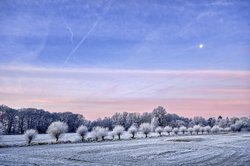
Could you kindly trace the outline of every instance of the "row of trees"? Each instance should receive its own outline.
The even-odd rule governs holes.
[[[228,128],[223,129],[216,125],[211,128],[210,126],[205,126],[203,127],[199,125],[196,125],[187,129],[184,125],[178,128],[177,127],[173,128],[170,126],[163,127],[159,126],[155,128],[155,132],[159,134],[160,138],[161,137],[163,132],[167,133],[167,135],[177,135],[181,134],[184,135],[188,134],[190,135],[197,134],[195,135],[207,133],[205,134],[208,134],[212,132],[213,133],[217,133],[221,131],[224,131],[229,132],[230,128],[226,129]],[[103,142],[107,136],[111,136],[113,140],[116,135],[120,141],[121,135],[125,132],[125,128],[123,126],[119,125],[115,126],[113,130],[109,131],[108,128],[104,128],[99,126],[94,127],[89,133],[87,126],[82,125],[77,128],[76,133],[81,137],[81,141],[85,141],[87,133],[89,135],[88,137],[95,141],[102,140]],[[68,131],[68,126],[65,122],[57,121],[52,123],[51,124],[47,129],[47,133],[57,140],[56,141],[57,143],[59,139],[62,135]],[[152,132],[152,128],[150,123],[143,123],[137,128],[134,124],[130,127],[129,127],[127,131],[131,136],[132,139],[134,139],[136,134],[140,132],[145,135],[146,139],[147,138],[149,133]],[[26,140],[29,145],[33,139],[34,140],[38,134],[37,130],[32,129],[28,129],[24,134]]]
[[[96,120],[92,121],[87,121],[83,116],[78,114],[74,114],[70,112],[58,113],[52,113],[39,109],[32,108],[14,109],[1,105],[0,108],[0,121],[3,125],[5,134],[21,134],[25,131],[29,129],[36,129],[40,133],[46,133],[47,130],[50,124],[55,121],[60,121],[65,122],[68,126],[68,132],[75,132],[78,127],[82,125],[86,126],[90,131],[99,127],[104,128],[107,130],[111,130],[118,125],[123,126],[126,131],[133,125],[138,128],[141,124],[146,123],[150,124],[151,131],[155,131],[157,127],[170,126],[174,128],[178,128],[182,127],[191,128],[198,125],[202,127],[207,126],[214,127],[212,126],[217,126],[220,128],[229,128],[233,131],[250,131],[250,118],[245,117],[239,118],[235,117],[231,118],[223,118],[220,116],[217,118],[212,117],[207,119],[200,117],[189,118],[181,117],[175,114],[170,114],[166,112],[165,108],[160,106],[154,109],[151,113],[147,112],[141,114],[139,113],[129,113],[125,112],[121,113],[116,113],[111,117],[100,118]]]

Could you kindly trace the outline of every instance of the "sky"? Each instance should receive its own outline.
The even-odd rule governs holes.
[[[167,112],[189,117],[200,116],[208,117],[227,116],[250,116],[250,1],[246,0],[213,1],[177,0],[173,1],[141,0],[52,0],[35,1],[29,0],[18,1],[10,0],[0,0],[0,103],[16,108],[30,107],[41,108],[53,112],[60,112],[69,111],[82,114],[86,118],[91,120],[101,117],[110,116],[116,112],[150,112],[159,105],[166,107]]]

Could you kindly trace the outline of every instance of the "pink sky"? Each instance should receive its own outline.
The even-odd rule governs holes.
[[[92,120],[101,117],[110,116],[116,112],[150,112],[156,107],[160,105],[165,107],[169,113],[175,113],[180,115],[189,117],[200,116],[208,117],[213,116],[250,116],[250,72],[246,71],[195,70],[185,71],[167,71],[127,70],[81,69],[68,68],[66,69],[41,68],[31,67],[11,67],[13,68],[0,67],[0,99],[1,103],[15,108],[30,107],[41,108],[53,112],[60,112],[69,111],[82,114],[85,117]]]

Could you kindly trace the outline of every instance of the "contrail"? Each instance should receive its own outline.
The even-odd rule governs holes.
[[[66,26],[66,28],[70,33],[71,35],[70,40],[72,44],[73,45],[74,45],[74,41],[73,37],[74,39],[74,34],[70,26],[65,22]]]
[[[112,5],[112,1],[110,1],[109,5],[104,13],[97,19],[89,30],[83,37],[80,41],[72,50],[69,54],[64,62],[64,64],[68,64],[67,63],[72,56],[79,48],[81,46],[91,33],[96,27],[100,21],[107,13],[110,9]]]
[[[69,32],[71,36],[70,39],[72,46],[74,46],[74,34],[71,27],[69,26],[64,17],[59,7],[59,14],[65,27]]]

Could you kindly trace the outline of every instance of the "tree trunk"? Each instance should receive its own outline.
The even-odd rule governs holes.
[[[8,134],[11,133],[12,122],[9,122],[8,125],[8,129],[7,127]]]

